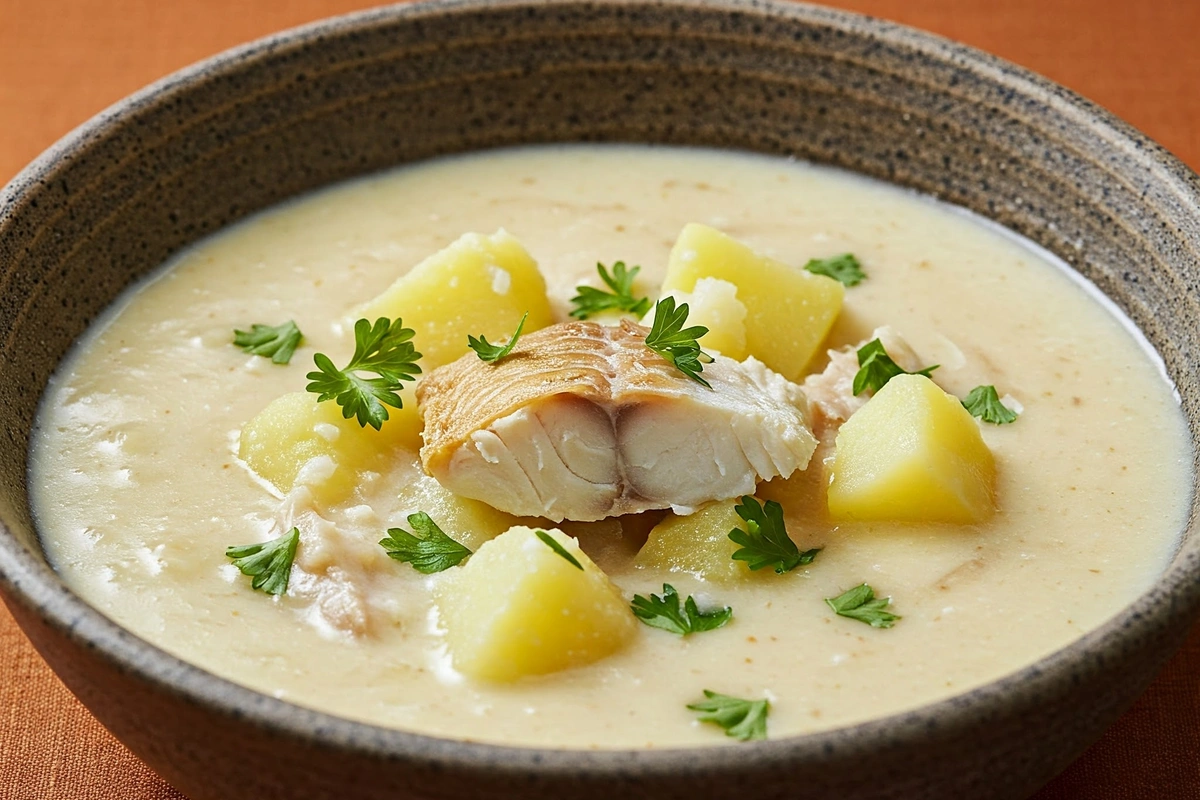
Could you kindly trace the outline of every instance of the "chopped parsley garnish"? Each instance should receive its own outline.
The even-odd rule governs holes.
[[[885,610],[891,603],[891,598],[876,598],[874,591],[868,584],[864,583],[847,591],[835,598],[826,598],[825,601],[836,614],[866,623],[876,628],[889,628],[901,617]]]
[[[529,314],[528,310],[522,317],[515,331],[506,345],[494,345],[489,343],[485,336],[475,337],[468,334],[468,343],[470,348],[475,351],[481,360],[490,363],[498,361],[508,355],[514,348]]]
[[[733,560],[746,562],[750,570],[757,570],[772,566],[778,575],[814,561],[821,548],[815,548],[801,552],[787,534],[781,504],[770,500],[762,507],[754,497],[744,496],[735,508],[736,514],[745,521],[745,528],[734,528],[727,537],[742,547],[732,554]]]
[[[361,427],[370,425],[378,431],[389,416],[384,404],[402,409],[402,401],[398,394],[403,381],[411,381],[422,371],[416,362],[422,355],[414,350],[412,340],[415,331],[403,327],[400,317],[393,321],[381,317],[372,325],[367,319],[358,319],[354,329],[356,343],[354,355],[344,369],[336,369],[328,357],[321,353],[314,354],[314,361],[319,371],[309,372],[306,377],[311,381],[306,387],[307,391],[318,394],[318,402],[335,399],[345,418],[356,417]],[[372,378],[362,377],[359,372],[375,373],[378,377]]]
[[[887,353],[881,341],[877,338],[858,349],[857,355],[860,368],[854,378],[852,389],[854,396],[868,390],[876,393],[893,377],[904,374],[922,375],[928,377],[940,365],[933,365],[911,373],[898,366]]]
[[[962,403],[968,412],[986,422],[998,425],[1013,423],[1017,418],[1018,414],[1003,405],[994,386],[990,385],[982,385],[973,388]]]
[[[291,531],[271,541],[227,548],[225,554],[242,573],[252,577],[251,588],[273,595],[286,594],[291,570],[299,540],[299,529],[295,526]]]
[[[535,533],[537,537],[553,551],[579,570],[583,571],[584,569],[581,563],[558,542],[544,530],[537,530]]]
[[[724,626],[732,617],[733,613],[731,607],[705,612],[699,611],[694,597],[689,596],[681,610],[678,594],[674,587],[664,583],[662,597],[651,593],[648,598],[640,595],[635,595],[631,604],[631,608],[635,616],[648,625],[684,636],[693,633],[713,630]]]
[[[585,319],[597,313],[608,310],[617,310],[631,313],[640,317],[648,311],[651,305],[648,297],[636,298],[633,293],[633,280],[641,268],[637,265],[627,270],[624,261],[616,261],[613,266],[611,275],[603,264],[597,263],[597,267],[601,280],[611,289],[611,293],[586,285],[576,286],[577,295],[570,300],[574,307],[569,315],[579,319]]]
[[[388,556],[403,563],[410,563],[414,569],[424,574],[440,572],[457,565],[470,556],[472,551],[443,532],[425,512],[417,512],[406,517],[413,533],[397,528],[388,528],[387,536],[378,543],[387,551]]]
[[[701,721],[712,722],[724,729],[726,735],[742,741],[767,739],[767,718],[770,706],[766,699],[751,701],[717,693],[704,689],[706,700],[688,705],[688,709],[700,712],[699,717]]]
[[[832,278],[849,287],[855,286],[867,277],[859,261],[853,254],[846,253],[823,259],[812,259],[806,263],[804,269],[812,273]]]
[[[687,303],[680,304],[677,309],[674,298],[669,295],[658,301],[651,330],[645,340],[648,347],[662,356],[687,376],[709,388],[710,384],[700,375],[704,363],[712,363],[712,357],[701,350],[697,340],[709,332],[705,326],[683,327],[688,315],[689,308]]]
[[[303,342],[303,334],[293,320],[289,320],[277,326],[253,323],[250,331],[235,330],[234,342],[235,346],[242,348],[246,353],[270,358],[274,364],[288,364],[295,350]]]

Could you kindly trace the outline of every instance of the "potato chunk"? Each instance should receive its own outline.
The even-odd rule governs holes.
[[[524,313],[530,312],[523,331],[532,332],[553,322],[543,279],[534,261],[516,239],[502,230],[490,236],[469,233],[423,261],[359,311],[359,316],[370,319],[402,317],[405,325],[415,330],[414,343],[423,356],[420,362],[424,375],[468,352],[467,336],[483,334],[496,343],[512,334]],[[422,422],[412,384],[401,390],[402,409],[388,408],[389,417],[381,432],[360,429],[356,421],[345,421],[335,403],[316,404],[314,395],[295,393],[277,399],[244,426],[239,454],[258,475],[283,492],[291,491],[306,464],[305,481],[322,501],[332,504],[348,496],[355,483],[355,472],[392,447],[403,446],[415,452],[421,445]]]
[[[928,378],[920,375],[897,375],[839,428],[828,493],[829,512],[835,520],[859,520],[974,523],[987,519],[994,511],[995,466],[993,456],[982,438],[978,424],[957,398],[946,393]]]
[[[689,573],[703,579],[723,583],[728,583],[749,578],[753,575],[746,565],[732,560],[732,555],[739,547],[727,537],[729,533],[745,524],[734,510],[739,498],[706,504],[689,516],[669,514],[651,530],[648,539],[634,560],[637,567]]]
[[[318,500],[331,504],[346,498],[357,483],[359,471],[378,467],[387,453],[398,446],[414,449],[419,445],[420,423],[412,390],[407,388],[402,394],[405,409],[389,409],[390,417],[380,431],[361,427],[356,420],[343,418],[340,407],[332,401],[318,403],[315,394],[304,392],[287,393],[273,401],[242,427],[238,456],[258,475],[284,494],[300,483],[309,486]]]
[[[476,550],[485,543],[521,522],[521,518],[500,511],[483,502],[459,496],[445,488],[432,477],[422,475],[405,486],[399,494],[401,518],[423,510],[449,536],[472,550]]]
[[[689,224],[681,232],[671,252],[662,292],[693,291],[699,279],[709,277],[729,282],[737,286],[737,298],[750,313],[745,317],[745,339],[748,352],[790,380],[798,379],[826,336],[841,309],[844,288],[838,281],[787,265],[756,253],[748,247],[719,231],[701,224]]]
[[[359,310],[358,316],[373,320],[379,317],[402,318],[405,325],[415,331],[414,344],[422,356],[420,364],[424,373],[453,361],[468,352],[467,335],[484,335],[492,342],[503,341],[512,334],[525,312],[530,312],[523,331],[528,333],[549,325],[553,321],[544,280],[535,262],[517,239],[502,230],[490,236],[469,233],[424,260]]]
[[[710,330],[698,341],[704,350],[718,352],[737,361],[742,361],[747,357],[745,320],[747,315],[746,306],[737,298],[737,287],[728,281],[712,278],[702,278],[696,281],[691,292],[676,290],[670,292],[678,305],[685,303],[689,306],[687,325],[702,325]],[[656,309],[652,309],[641,323],[648,327],[653,325]]]
[[[535,529],[518,526],[482,546],[464,565],[449,572],[435,585],[435,598],[455,668],[473,678],[495,681],[511,681],[523,676],[542,674],[585,665],[612,654],[625,645],[634,634],[637,624],[626,599],[579,547],[575,540],[554,529],[547,533],[578,561],[583,570],[573,565],[537,537]]]

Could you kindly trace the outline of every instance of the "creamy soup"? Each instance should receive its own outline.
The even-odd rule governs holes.
[[[67,584],[104,614],[172,654],[255,690],[348,718],[451,738],[534,746],[630,748],[732,743],[686,708],[708,690],[770,702],[771,738],[851,724],[933,702],[1011,673],[1105,622],[1151,584],[1173,554],[1188,502],[1190,481],[1184,421],[1160,363],[1112,306],[1044,253],[979,219],[921,196],[826,168],[765,157],[711,151],[623,146],[574,146],[501,151],[432,161],[340,185],[262,213],[190,248],[121,299],[64,363],[47,391],[32,449],[31,483],[45,549]],[[596,284],[596,262],[641,265],[638,286],[655,299],[674,238],[691,221],[710,225],[789,265],[851,251],[869,276],[850,289],[826,347],[855,345],[886,324],[903,336],[946,391],[963,398],[975,385],[992,384],[1022,413],[1012,425],[980,425],[997,464],[996,515],[977,525],[830,522],[824,509],[822,459],[794,477],[759,486],[758,497],[780,501],[799,549],[823,547],[815,561],[796,570],[720,585],[635,564],[640,538],[615,524],[562,525],[626,595],[660,593],[664,582],[708,605],[730,605],[735,615],[726,627],[684,638],[640,624],[630,644],[593,664],[503,684],[469,679],[456,672],[441,631],[430,577],[388,558],[377,542],[414,510],[410,488],[426,480],[415,452],[401,451],[342,501],[315,509],[257,479],[236,456],[242,426],[278,395],[304,389],[315,351],[343,364],[353,347],[353,312],[417,263],[467,231],[508,230],[537,258],[557,318],[565,321],[578,283]],[[225,555],[225,547],[271,539],[294,521],[302,533],[288,595],[277,598],[255,591]],[[307,338],[286,367],[232,346],[233,328],[295,319]],[[902,618],[885,630],[834,614],[824,601],[866,581]]]

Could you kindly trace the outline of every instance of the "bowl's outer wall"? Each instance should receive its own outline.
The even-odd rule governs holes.
[[[1185,634],[1200,605],[1200,545],[1188,533],[1166,578],[1127,613],[1071,648],[1002,683],[907,715],[835,732],[746,748],[676,753],[560,753],[467,746],[358,725],[289,706],[214,679],[153,649],[88,610],[45,569],[28,505],[26,474],[29,431],[46,381],[73,341],[122,289],[185,245],[241,217],[306,190],[410,160],[520,142],[635,141],[741,148],[831,163],[919,189],[991,217],[1064,258],[1120,305],[1163,356],[1194,432],[1200,411],[1196,356],[1200,181],[1160,149],[1080,99],[1003,62],[891,24],[805,6],[730,2],[514,2],[403,7],[360,15],[267,40],[167,80],[87,125],[19,176],[0,198],[0,405],[7,410],[0,439],[0,518],[24,548],[0,537],[0,589],[23,629],[64,681],[117,736],[193,800],[295,797],[702,797],[1020,797],[1047,780],[1087,746],[1147,684]]]

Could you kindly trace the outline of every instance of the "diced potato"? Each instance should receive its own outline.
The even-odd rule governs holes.
[[[642,568],[688,573],[709,581],[728,583],[749,578],[753,574],[744,563],[732,561],[732,553],[740,547],[727,537],[734,528],[744,527],[744,521],[733,511],[739,500],[731,499],[707,504],[689,516],[669,514],[651,530],[649,537],[635,559],[635,564]]]
[[[728,281],[737,287],[737,298],[749,312],[745,320],[745,339],[748,352],[790,380],[796,380],[816,353],[841,309],[844,287],[838,281],[787,265],[756,253],[748,247],[719,231],[703,225],[689,224],[681,232],[671,252],[662,292],[693,291],[698,280],[707,277]]]
[[[360,471],[377,467],[389,451],[397,447],[413,449],[419,445],[420,421],[416,414],[415,397],[410,387],[401,393],[405,409],[389,409],[390,416],[380,431],[361,427],[355,418],[343,419],[341,408],[333,401],[318,403],[315,394],[304,392],[288,393],[276,399],[242,427],[238,454],[256,474],[285,494],[299,483],[309,486],[319,500],[331,504],[346,498],[355,486]]]
[[[495,681],[511,681],[523,676],[542,674],[585,665],[603,658],[622,648],[634,634],[637,624],[626,599],[571,538],[554,529],[547,532],[584,567],[581,571],[539,539],[533,528],[515,527],[482,546],[463,566],[446,573],[433,589],[455,669],[474,678]]]
[[[398,393],[402,403],[402,408],[387,407],[389,417],[379,432],[385,433],[392,444],[406,447],[415,452],[419,449],[422,443],[423,420],[420,414],[415,389],[415,383],[406,383]],[[368,429],[364,431],[369,435],[373,432]],[[357,420],[351,420],[357,425]],[[326,401],[327,405],[333,401]]]
[[[490,236],[469,233],[424,260],[359,310],[357,316],[373,320],[379,317],[402,318],[405,326],[414,329],[414,346],[423,355],[420,364],[425,373],[455,360],[468,352],[467,335],[484,335],[492,342],[505,341],[514,331],[525,312],[530,312],[524,328],[525,334],[547,326],[553,322],[544,280],[535,262],[517,239],[502,230]]]
[[[414,345],[422,354],[420,366],[425,374],[468,353],[468,335],[485,335],[494,343],[510,336],[527,310],[529,314],[524,329],[528,333],[553,322],[543,279],[534,261],[516,239],[502,230],[490,236],[468,234],[422,262],[359,311],[359,316],[370,319],[402,317],[405,325],[415,330]],[[303,480],[321,500],[332,504],[350,495],[357,472],[379,454],[399,445],[414,451],[420,448],[423,425],[412,383],[400,391],[403,409],[388,408],[389,417],[381,432],[360,428],[355,420],[343,420],[339,406],[332,402],[317,405],[314,395],[301,393],[281,396],[243,427],[240,455],[256,473],[284,492],[291,491],[306,464]]]
[[[828,493],[829,512],[835,520],[980,522],[994,512],[995,459],[982,438],[978,424],[956,397],[948,394],[923,375],[896,375],[842,426],[838,434]]]
[[[481,545],[521,522],[520,518],[495,509],[483,502],[459,496],[445,488],[434,478],[422,475],[403,488],[400,493],[400,518],[406,518],[408,514],[424,511],[449,536],[472,550],[477,550]]]
[[[715,351],[740,362],[748,356],[746,344],[746,308],[737,297],[737,287],[728,281],[712,278],[701,278],[695,282],[693,291],[674,290],[670,292],[678,305],[685,303],[689,306],[687,325],[702,325],[710,331],[698,341],[705,351]],[[643,325],[651,326],[656,312],[653,308],[645,317]]]

